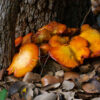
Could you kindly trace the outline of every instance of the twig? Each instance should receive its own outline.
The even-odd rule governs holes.
[[[91,10],[91,6],[88,11],[84,17],[83,22],[82,20],[81,27],[83,25],[86,20],[86,19],[89,14]]]
[[[40,48],[39,49],[39,63],[42,69],[41,57]]]
[[[48,54],[44,56],[41,56],[40,49],[39,47],[39,57],[38,55],[39,59],[39,63],[42,69],[42,65],[43,66],[41,62],[41,58],[48,56]]]
[[[46,64],[49,58],[49,55],[48,55],[42,67],[40,75],[42,76],[43,71]]]

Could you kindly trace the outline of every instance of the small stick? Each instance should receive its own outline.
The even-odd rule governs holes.
[[[91,10],[91,6],[88,11],[84,17],[83,22],[82,20],[81,27],[83,25],[86,20],[86,19],[89,14]]]
[[[42,76],[43,71],[46,64],[49,58],[49,55],[48,55],[42,67],[42,69],[40,75]]]

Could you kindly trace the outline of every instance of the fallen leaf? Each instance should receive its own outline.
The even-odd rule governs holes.
[[[46,91],[53,89],[56,89],[60,87],[61,83],[54,83],[56,84],[52,84],[44,87],[42,89]]]
[[[92,99],[90,100],[100,100],[100,97],[96,97]]]
[[[19,81],[18,79],[13,76],[7,76],[6,79],[7,82],[11,82],[11,83]]]
[[[41,78],[41,76],[39,74],[30,72],[27,72],[23,79],[24,82],[29,82],[27,83],[36,82],[40,82]]]
[[[89,64],[84,64],[86,65],[81,65],[79,68],[81,73],[86,73],[92,70],[94,68]]]
[[[79,74],[75,72],[66,72],[64,75],[64,80],[71,80],[78,79],[79,78]]]
[[[54,93],[46,93],[39,95],[34,98],[34,100],[56,100],[57,99],[57,95]]]
[[[40,89],[35,87],[34,90],[34,94],[33,92],[34,96],[37,96],[41,94],[41,90]]]
[[[100,13],[100,1],[98,0],[91,0],[91,8],[92,12],[96,15]]]
[[[0,100],[6,100],[7,94],[7,90],[6,89],[2,89],[0,92]]]
[[[58,77],[64,77],[64,71],[62,70],[58,70],[60,71],[55,72],[55,76]]]
[[[62,65],[58,64],[58,63],[51,59],[49,59],[43,71],[43,75],[48,75],[46,74],[50,75],[54,75],[54,73],[62,69]]]
[[[51,85],[52,84],[59,83],[63,80],[54,76],[49,75],[45,75],[47,76],[44,76],[41,80],[43,86]]]
[[[96,72],[93,70],[92,72],[85,74],[81,74],[79,78],[78,79],[78,80],[80,83],[87,82],[93,78],[95,76]]]
[[[75,97],[76,97],[83,100],[91,100],[91,98],[95,97],[93,96],[95,95],[91,94],[81,91],[83,92],[77,92],[75,93]],[[77,99],[76,98],[76,100],[77,100]]]
[[[21,81],[18,81],[16,82],[10,86],[9,90],[8,91],[8,96],[11,96],[16,93],[19,92],[22,87],[26,85],[26,83]]]
[[[87,83],[83,85],[82,88],[85,92],[90,93],[99,93],[99,92],[95,85],[91,83]]]
[[[28,84],[22,87],[20,91],[20,94],[23,99],[21,100],[33,100],[34,92],[35,91],[33,91],[35,87],[32,83],[28,83]]]
[[[68,91],[68,90],[72,90],[75,86],[74,82],[65,80],[66,81],[63,81],[62,85],[62,89]]]
[[[11,100],[22,100],[19,95],[19,93],[15,93],[15,94],[11,96]]]
[[[75,92],[71,91],[69,92],[62,92],[62,93],[64,96],[66,100],[75,100],[75,96],[74,98],[75,94]]]
[[[65,100],[65,98],[63,94],[59,93],[57,93],[58,97],[57,100]]]

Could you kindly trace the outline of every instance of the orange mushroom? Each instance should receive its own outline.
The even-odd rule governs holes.
[[[74,53],[78,61],[82,64],[83,64],[84,59],[89,57],[90,55],[90,51],[88,47],[89,45],[88,46],[88,41],[83,38],[79,36],[76,36],[72,38],[70,42],[70,47]]]
[[[67,37],[63,37],[56,35],[54,35],[49,41],[49,43],[51,47],[55,47],[59,46],[63,44],[67,44],[69,40],[70,39],[66,36]]]
[[[19,37],[15,39],[15,47],[19,46],[22,42],[23,38],[21,37]]]
[[[88,41],[83,38],[79,36],[76,36],[72,38],[69,44],[65,41],[64,42],[62,41],[63,37],[58,36],[54,36],[50,39],[49,43],[51,47],[50,48],[49,53],[52,58],[58,62],[66,67],[73,68],[77,67],[79,64],[83,64],[84,59],[89,57],[90,53],[90,51],[88,47]]]
[[[49,41],[49,40],[51,37],[51,32],[45,29],[42,30],[37,32],[32,38],[32,40],[36,43],[42,43],[48,41]]]
[[[23,37],[22,45],[27,43],[31,43],[32,35],[34,33],[29,33]]]
[[[41,51],[42,49],[43,54],[47,54],[50,48],[49,44],[45,43],[46,44],[42,44],[40,47]]]
[[[90,28],[90,25],[88,24],[83,24],[81,27],[81,32],[84,31],[85,31]]]
[[[62,65],[69,68],[74,68],[79,65],[79,64],[76,58],[74,53],[71,49],[70,46],[62,45],[61,46],[55,47],[51,47],[49,51],[50,56],[56,61]]]
[[[9,75],[13,73],[14,73],[14,76],[17,77],[22,77],[23,76],[28,72],[32,71],[36,65],[39,58],[38,59],[39,54],[39,50],[37,46],[36,45],[32,43],[28,43],[28,44],[23,45],[20,49],[19,53],[16,54],[13,59],[11,64],[7,70]]]
[[[51,31],[52,34],[61,34],[66,33],[66,29],[67,29],[66,25],[59,23],[55,21],[50,22],[48,25],[46,25],[39,29],[39,31],[43,30],[44,29],[48,29],[46,30]]]
[[[22,45],[27,43],[31,43],[32,33],[29,33],[23,37],[19,37],[15,39],[15,47],[19,46],[21,43]]]
[[[52,37],[49,42],[50,46],[49,53],[51,57],[52,58],[61,64],[66,67],[73,68],[79,65],[79,64],[75,56],[74,57],[74,52],[72,51],[70,47],[67,43],[69,39],[67,36],[67,38],[65,37],[61,37],[56,35]]]
[[[91,57],[96,57],[100,56],[100,32],[95,29],[91,28],[93,27],[87,26],[89,27],[84,30],[83,31],[83,27],[86,25],[83,25],[81,29],[82,31],[80,34],[80,36],[87,40],[88,41],[90,46],[89,47],[91,51]]]
[[[77,28],[67,28],[67,29],[66,33],[70,35],[72,35],[78,32],[80,30]]]

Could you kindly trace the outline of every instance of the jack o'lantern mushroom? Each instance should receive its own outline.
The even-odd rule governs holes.
[[[23,45],[27,43],[31,43],[32,38],[31,40],[33,33],[29,33],[23,37],[19,37],[15,39],[15,47],[19,46],[21,43]]]
[[[65,24],[62,24],[55,21],[50,22],[48,25],[46,25],[39,29],[39,31],[44,30],[42,29],[46,29],[52,33],[53,35],[66,33],[67,28]]]
[[[24,36],[22,41],[22,45],[27,43],[31,43],[32,41],[32,37],[33,33],[28,33],[28,34]]]
[[[63,44],[67,44],[68,40],[69,42],[69,37],[65,36],[66,37],[57,36],[59,35],[54,35],[49,41],[50,46],[53,47],[61,46]]]
[[[33,69],[36,65],[39,58],[38,59],[39,54],[39,50],[37,46],[35,44],[31,43],[26,43],[28,44],[23,45],[20,49],[19,53],[16,54],[13,59],[11,64],[7,70],[9,75],[13,73],[14,73],[14,76],[17,77],[22,77],[23,76],[28,72],[32,71]]]
[[[50,56],[59,63],[66,67],[70,68],[74,68],[81,64],[83,64],[84,59],[89,57],[90,53],[90,51],[88,47],[88,41],[83,38],[79,36],[76,36],[72,38],[69,44],[66,42],[66,43],[61,41],[63,37],[55,36],[51,38],[49,42],[51,47],[49,51]],[[60,38],[57,38],[58,37]]]
[[[22,42],[23,38],[24,37],[19,37],[15,39],[15,47],[19,46]]]
[[[89,47],[91,51],[91,57],[96,57],[100,56],[100,32],[95,29],[92,28],[92,27],[85,25],[84,24],[81,28],[82,32],[81,31],[80,36],[88,41],[90,46]],[[88,27],[86,28],[84,30],[84,27]]]
[[[33,35],[32,40],[36,43],[41,43],[49,41],[49,40],[51,37],[51,32],[46,29],[43,29],[43,30],[36,32],[37,33]]]
[[[83,62],[85,58],[89,58],[90,54],[90,49],[89,48],[88,41],[83,38],[79,36],[76,36],[72,38],[70,42],[70,47],[74,53],[77,59],[80,63],[81,64],[83,64]]]
[[[52,58],[58,62],[59,63],[66,67],[73,68],[79,65],[79,64],[75,56],[74,55],[74,54],[69,45],[67,44],[68,40],[65,40],[67,39],[56,35],[52,37],[49,42],[50,46],[51,46],[49,50],[49,53],[51,57]]]

